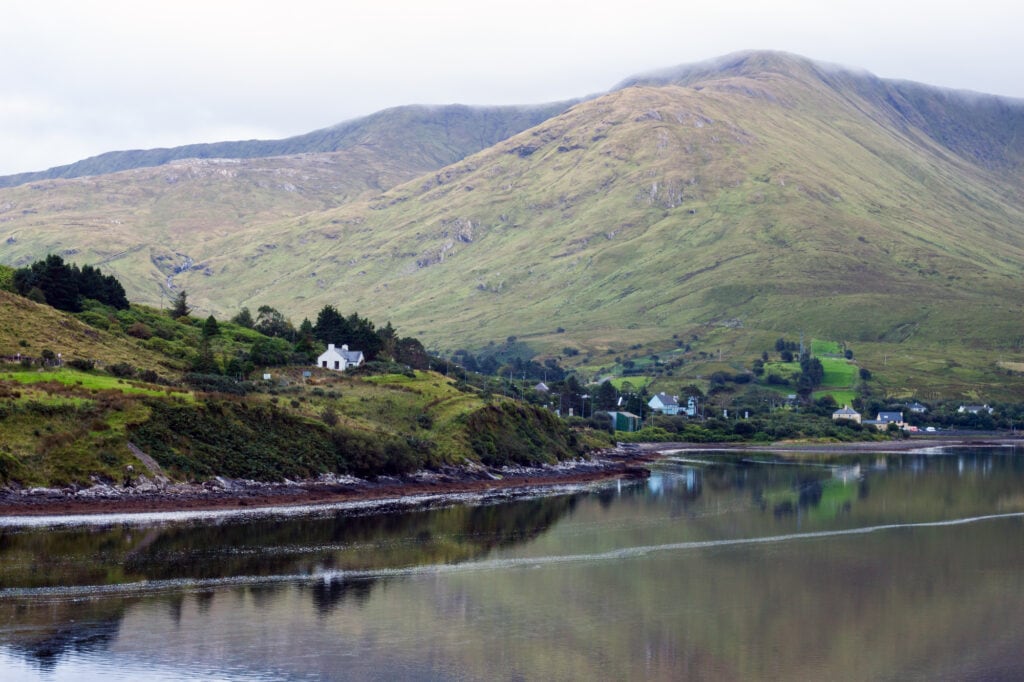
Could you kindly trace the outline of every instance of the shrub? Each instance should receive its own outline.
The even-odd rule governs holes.
[[[328,426],[332,427],[337,424],[339,419],[337,411],[332,406],[327,406],[320,413],[321,420]]]
[[[252,390],[252,384],[248,382],[239,382],[232,378],[217,374],[193,373],[184,374],[183,381],[195,390],[207,392],[215,392],[239,395],[245,395]]]
[[[133,377],[136,373],[136,368],[128,363],[122,362],[107,366],[106,370],[108,373],[116,377],[123,378],[128,378]]]
[[[76,358],[68,361],[67,365],[72,368],[82,371],[89,371],[93,370],[95,366],[95,362],[91,360]]]
[[[142,322],[135,322],[126,329],[126,333],[130,336],[144,340],[150,339],[153,335],[152,329],[149,326]]]
[[[106,330],[109,329],[110,321],[107,316],[94,311],[86,311],[78,315],[78,318],[83,322],[95,328]]]

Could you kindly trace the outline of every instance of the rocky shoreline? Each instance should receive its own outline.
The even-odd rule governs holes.
[[[593,458],[540,467],[505,467],[497,469],[475,465],[460,467],[453,466],[399,477],[382,476],[372,480],[343,476],[325,475],[313,480],[270,483],[219,478],[201,483],[172,483],[163,478],[152,479],[140,474],[131,485],[98,484],[82,488],[5,488],[0,491],[0,516],[37,516],[215,510],[250,507],[256,508],[323,504],[356,501],[387,500],[419,495],[453,494],[581,483],[619,478],[646,478],[650,472],[643,464],[657,457],[657,452],[643,448],[626,446],[601,452]]]
[[[503,491],[514,492],[544,486],[568,485],[620,478],[645,478],[651,473],[645,465],[666,453],[704,450],[770,452],[786,455],[821,454],[895,453],[947,446],[986,446],[1024,443],[1020,438],[932,438],[877,442],[833,443],[659,443],[628,444],[597,453],[593,458],[540,467],[507,467],[496,469],[478,465],[446,467],[399,477],[382,476],[372,480],[326,474],[314,480],[271,483],[219,478],[201,483],[172,483],[163,477],[138,475],[130,485],[99,484],[82,488],[0,488],[0,516],[39,516],[217,510],[327,504],[360,501],[384,501],[417,496]]]

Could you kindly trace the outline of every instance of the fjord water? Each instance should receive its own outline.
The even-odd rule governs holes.
[[[292,515],[209,515],[179,520],[110,519],[98,524],[26,527],[6,518],[0,526],[0,679],[88,680],[557,679],[1019,679],[1024,677],[1024,448],[940,449],[923,454],[876,454],[769,463],[764,453],[682,453],[657,464],[651,479],[526,498],[375,511],[339,509]]]

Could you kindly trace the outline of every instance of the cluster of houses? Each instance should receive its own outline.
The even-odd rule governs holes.
[[[874,419],[864,419],[860,413],[848,406],[844,407],[833,412],[832,417],[834,421],[847,420],[867,426],[873,426],[880,430],[886,430],[891,423],[901,430],[917,431],[916,427],[908,425],[904,420],[904,413],[900,411],[879,411]],[[332,343],[317,359],[317,367],[324,369],[342,371],[362,365],[365,361],[363,351],[352,351],[346,344],[339,347]],[[685,407],[679,402],[679,397],[661,392],[649,399],[648,406],[652,412],[667,415],[677,415],[684,414],[690,417],[698,416],[698,400],[692,396],[688,397]],[[630,432],[640,430],[643,418],[627,411],[608,411],[615,430]],[[957,411],[962,414],[993,413],[994,409],[986,405],[961,405]],[[908,411],[918,414],[927,413],[928,407],[918,402],[906,405]],[[548,392],[548,387],[541,383],[534,387],[538,391]]]
[[[875,419],[863,419],[861,414],[848,406],[844,407],[833,412],[832,417],[833,421],[847,420],[868,426],[873,426],[880,430],[886,430],[890,424],[895,424],[898,428],[909,431],[917,431],[917,427],[907,424],[904,420],[904,412],[890,411],[879,411]],[[957,411],[961,414],[978,414],[982,413],[993,414],[994,408],[986,405],[960,405]],[[919,402],[913,402],[906,406],[909,412],[917,414],[925,414],[929,408]]]
[[[688,398],[685,408],[680,402],[678,396],[674,396],[661,392],[652,397],[647,403],[652,412],[668,415],[677,415],[684,414],[691,417],[698,416],[698,400],[692,396]],[[642,418],[632,413],[624,411],[609,411],[615,431],[621,431],[632,432],[640,429],[642,425]]]
[[[863,419],[861,414],[848,406],[844,407],[833,412],[832,417],[833,421],[847,420],[867,426],[873,426],[879,430],[886,430],[890,424],[895,424],[897,428],[904,429],[917,428],[911,427],[904,421],[904,413],[900,411],[879,411],[875,419]],[[920,406],[926,410],[924,406]]]

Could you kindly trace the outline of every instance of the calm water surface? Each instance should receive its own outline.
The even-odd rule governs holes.
[[[936,450],[927,454],[871,455],[797,463],[767,463],[767,454],[687,453],[660,463],[651,479],[525,499],[373,513],[348,509],[298,515],[203,516],[181,520],[109,519],[103,524],[24,527],[0,518],[0,680],[646,679],[967,680],[1024,679],[1024,449],[1006,448]]]

